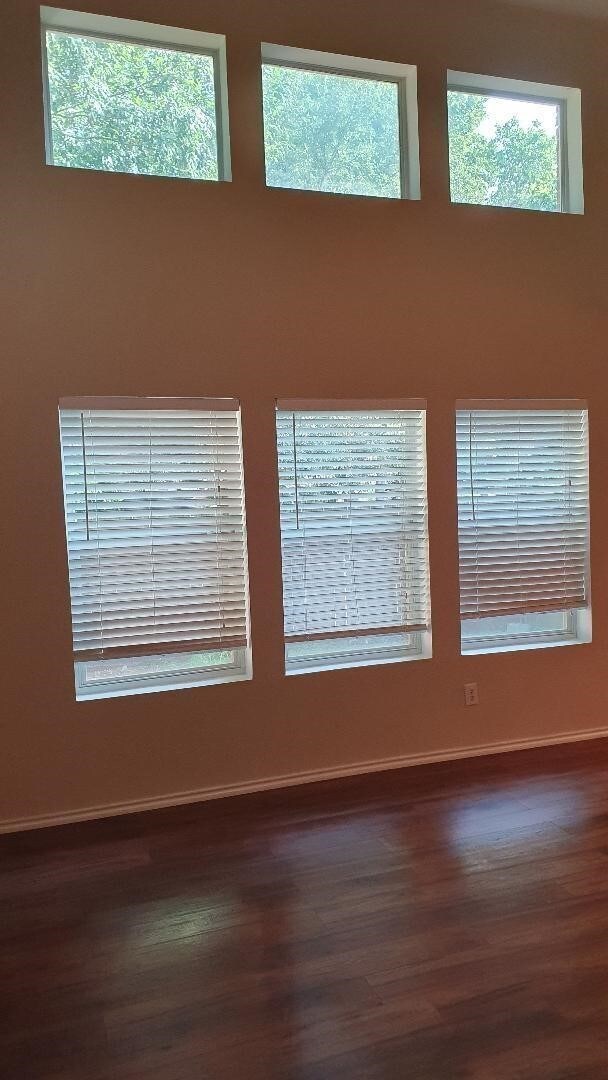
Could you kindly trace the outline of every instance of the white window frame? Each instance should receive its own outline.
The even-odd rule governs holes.
[[[573,609],[566,612],[566,626],[563,630],[541,631],[519,634],[495,633],[466,638],[461,635],[461,655],[478,655],[507,652],[523,651],[588,643],[592,640],[591,619],[591,608],[584,609]]]
[[[461,635],[461,656],[532,650],[584,644],[592,642],[592,608],[591,585],[589,508],[588,510],[588,544],[586,553],[585,572],[588,599],[586,607],[564,610],[566,627],[558,630],[534,631],[521,633],[493,632],[465,638],[462,633],[463,625],[476,621],[460,619]],[[560,401],[556,399],[538,400],[505,399],[500,401],[470,399],[456,401],[456,410],[487,409],[493,403],[506,410],[517,410],[532,405],[538,409],[560,407]],[[561,402],[564,408],[588,408],[586,401],[573,399]],[[588,486],[587,495],[589,500],[590,491]]]
[[[447,90],[498,97],[503,96],[559,106],[560,117],[560,204],[559,213],[584,214],[583,150],[582,129],[582,101],[580,89],[508,78],[467,73],[448,70]],[[512,206],[503,209],[519,209]]]
[[[263,42],[261,48],[262,65],[274,65],[396,83],[398,88],[400,158],[401,174],[401,199],[421,200],[417,86],[417,66],[387,61],[374,60],[273,44]]]
[[[138,651],[134,656],[120,655],[121,662],[172,658],[176,670],[128,674],[105,679],[87,679],[87,668],[103,664],[108,661],[93,659],[73,659],[76,701],[103,699],[245,681],[253,679],[250,617],[249,568],[248,560],[246,516],[244,516],[244,584],[246,611],[246,644],[235,646],[193,647],[187,652],[179,650],[166,652],[154,647],[150,652]],[[204,405],[212,408],[223,401],[219,398],[154,398],[91,397],[59,399],[59,416],[62,409],[81,408],[114,409],[122,407],[135,408],[148,403],[154,408],[153,404],[179,402],[179,407],[199,408]],[[232,653],[232,660],[226,663],[180,668],[180,660],[191,654],[213,654],[224,651]],[[68,506],[63,448],[61,443],[62,468],[61,472],[64,512],[67,524]],[[241,479],[244,493],[244,463],[241,431],[240,440],[240,457]],[[234,400],[240,415],[240,403]]]
[[[380,633],[372,628],[358,635],[353,631],[352,639],[347,631],[336,637],[325,636],[321,631],[307,643],[324,642],[324,652],[316,652],[308,657],[294,657],[289,655],[291,645],[306,645],[306,641],[284,641],[285,676],[289,676],[431,659],[433,654],[432,639],[432,611],[430,585],[430,579],[428,584],[429,620],[428,629],[406,631],[385,629]],[[275,402],[277,413],[285,409],[305,412],[340,411],[368,412],[390,410],[421,410],[424,416],[425,501],[428,509],[428,483],[426,479],[427,451],[426,426],[427,403],[425,399],[369,400],[358,400],[336,399],[332,401],[320,399],[280,399]],[[382,648],[371,649],[363,644],[361,638],[374,636],[389,637],[405,637],[409,639],[406,644],[384,644]],[[353,641],[349,650],[335,648],[345,638]],[[427,573],[430,573],[428,558],[428,534],[427,530]],[[328,528],[328,535],[333,535],[333,531]]]
[[[109,41],[120,41],[145,46],[160,47],[169,50],[208,55],[214,60],[214,71],[218,175],[218,181],[230,181],[231,177],[226,40],[224,35],[115,17],[40,6],[46,163],[53,166],[52,130],[46,40],[46,31],[52,31]]]
[[[76,693],[76,701],[94,700],[197,687],[243,681],[252,679],[251,650],[249,647],[230,650],[234,655],[232,662],[222,664],[179,670],[179,654],[172,654],[176,661],[176,672],[149,673],[145,675],[127,675],[103,681],[98,679],[87,681],[86,675],[87,667],[95,665],[96,661],[77,661],[74,664]]]

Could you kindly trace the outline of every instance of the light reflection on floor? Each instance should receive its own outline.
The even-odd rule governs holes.
[[[584,819],[586,812],[586,803],[581,791],[566,783],[555,782],[555,786],[531,781],[524,786],[518,784],[514,789],[506,788],[487,797],[482,796],[467,804],[453,809],[446,824],[447,834],[451,845],[458,850],[496,845],[500,846],[510,842],[523,844],[535,838],[545,838],[550,835],[558,836],[563,830],[574,827]],[[565,843],[572,841],[564,830],[563,837]]]

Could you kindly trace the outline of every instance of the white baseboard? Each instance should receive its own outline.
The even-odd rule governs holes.
[[[443,762],[593,740],[608,737],[608,727],[557,734],[549,736],[478,745],[402,756],[327,768],[321,770],[290,774],[224,786],[175,793],[169,795],[91,807],[45,815],[0,821],[0,834],[12,833],[128,814],[219,799],[358,775],[409,768],[419,765]]]

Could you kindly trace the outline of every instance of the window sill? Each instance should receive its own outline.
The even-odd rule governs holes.
[[[504,205],[476,202],[466,202],[451,198],[450,202],[452,207],[469,208],[475,208],[485,211],[493,211],[529,214],[546,215],[554,217],[584,216],[584,209],[570,209],[566,207],[552,209],[548,209],[533,207],[522,207],[505,204]]]

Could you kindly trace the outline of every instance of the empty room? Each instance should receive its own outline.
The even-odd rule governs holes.
[[[607,0],[58,0],[2,0],[1,86],[3,566],[0,751],[0,1078],[9,1080],[608,1080],[608,412]]]

